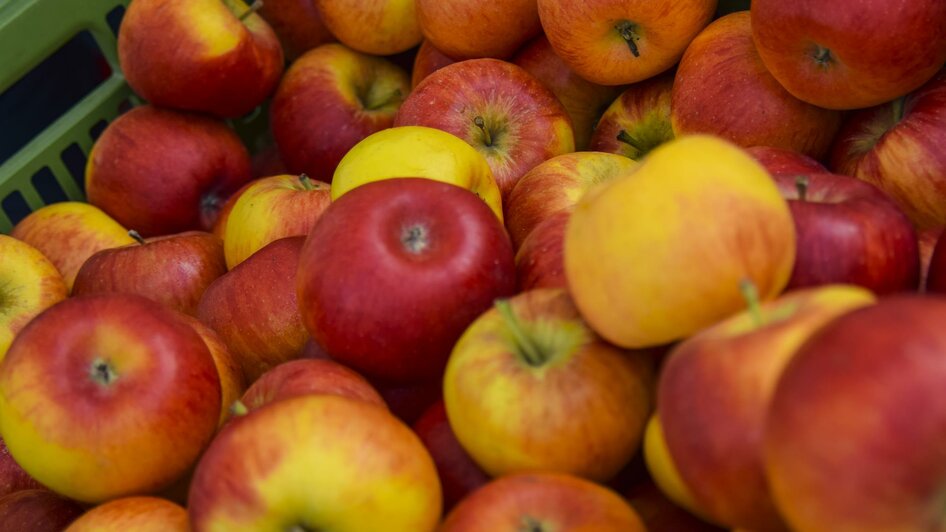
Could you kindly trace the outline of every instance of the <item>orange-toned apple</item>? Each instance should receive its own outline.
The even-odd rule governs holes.
[[[472,2],[464,0],[416,0],[417,17],[423,36],[447,56],[457,60],[488,57],[506,59],[515,53],[522,45],[542,31],[535,0],[509,0],[501,2]]]
[[[251,411],[273,402],[303,395],[316,394],[338,395],[368,402],[386,408],[386,404],[376,389],[360,374],[336,362],[326,359],[300,359],[279,364],[262,375],[247,389],[241,400],[244,407]]]
[[[420,82],[430,74],[446,66],[455,62],[454,60],[438,50],[427,40],[423,40],[415,55],[414,61],[411,71],[411,82],[412,88],[417,86]]]
[[[189,532],[188,515],[184,508],[170,501],[158,497],[142,496],[133,496],[113,500],[93,508],[85,513],[71,524],[64,532],[124,532],[128,531],[143,532]]]
[[[674,134],[671,123],[671,92],[673,84],[673,73],[671,72],[629,86],[603,113],[598,121],[589,144],[589,149],[622,155],[635,160],[640,160],[656,147],[674,138]]]
[[[335,37],[330,33],[323,23],[313,0],[266,0],[258,11],[259,15],[268,22],[278,37],[287,60],[293,61],[307,51],[318,46],[334,41]]]
[[[230,408],[245,392],[248,384],[238,360],[215,331],[196,318],[186,315],[180,316],[199,334],[204,341],[213,359],[220,382],[221,390],[221,411],[218,426],[222,426],[230,416]]]
[[[313,0],[324,25],[343,44],[353,49],[364,53],[382,56],[394,55],[412,48],[421,42],[422,38],[413,0]]]

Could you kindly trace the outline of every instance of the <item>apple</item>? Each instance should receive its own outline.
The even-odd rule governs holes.
[[[404,384],[436,379],[443,370],[451,349],[465,328],[498,297],[510,296],[515,290],[515,269],[512,247],[505,230],[487,206],[468,191],[457,186],[425,178],[395,178],[368,183],[352,190],[333,203],[307,238],[299,260],[297,280],[298,305],[307,331],[333,358],[369,377]]]
[[[507,196],[519,178],[541,162],[555,156],[574,151],[574,132],[566,110],[551,91],[537,79],[520,67],[504,61],[486,58],[463,61],[441,68],[424,79],[404,102],[398,112],[395,121],[396,126],[420,125],[440,129],[463,139],[485,156],[503,196]]]
[[[583,196],[570,217],[564,241],[565,272],[569,289],[583,317],[596,332],[615,345],[628,348],[645,348],[677,341],[746,308],[739,286],[745,278],[755,283],[763,300],[771,300],[783,291],[789,279],[795,259],[796,235],[790,210],[770,175],[746,152],[722,138],[692,134],[666,143],[651,152],[635,173],[614,179]]]
[[[138,242],[118,247],[101,250],[90,257],[78,271],[73,289],[73,295],[104,293],[129,293],[141,295],[185,314],[194,314],[199,300],[208,286],[227,271],[224,255],[224,245],[218,236],[202,231],[191,231],[145,239],[132,230],[131,235]]]
[[[60,532],[83,513],[83,508],[77,503],[46,489],[27,489],[0,497],[0,524],[3,530],[14,532],[18,531],[39,532]]]
[[[209,117],[163,109],[146,105],[133,108],[110,123],[93,146],[86,168],[86,190],[89,203],[100,208],[122,225],[147,237],[211,228],[221,205],[232,193],[250,179],[250,157],[238,136],[223,122]]]
[[[647,479],[638,482],[621,492],[629,503],[636,511],[647,529],[656,532],[672,532],[676,531],[697,532],[720,532],[724,530],[698,518],[673,502],[663,494],[652,480]]]
[[[622,91],[622,87],[606,86],[590,82],[579,76],[557,55],[544,35],[539,35],[519,51],[510,61],[524,69],[548,87],[563,105],[572,122],[575,138],[575,147],[578,151],[587,149],[595,125],[604,111]]]
[[[384,400],[392,414],[406,424],[411,425],[417,422],[420,418],[433,404],[442,399],[442,382],[438,375],[438,378],[407,384],[389,381],[382,379],[372,379],[372,383]]]
[[[241,400],[247,411],[251,411],[273,402],[303,395],[314,394],[325,394],[338,395],[368,402],[386,408],[385,402],[372,385],[363,377],[356,372],[334,361],[313,359],[302,359],[290,361],[277,365],[259,377],[246,391]]]
[[[412,88],[416,87],[421,81],[432,73],[446,66],[455,62],[455,61],[435,48],[429,41],[425,39],[421,43],[415,55],[411,71],[411,84]]]
[[[769,146],[752,146],[744,149],[751,155],[773,176],[783,175],[792,177],[814,173],[824,173],[828,172],[827,168],[815,159],[793,150]]]
[[[325,26],[315,5],[314,0],[266,0],[258,10],[258,14],[268,23],[277,35],[286,59],[290,62],[294,61],[305,52],[320,45],[331,42],[336,39]]]
[[[230,408],[235,402],[241,398],[248,386],[239,361],[226,345],[217,333],[211,328],[192,316],[183,314],[179,316],[185,321],[200,335],[212,356],[221,386],[221,409],[217,427],[221,427],[229,418],[231,413]]]
[[[119,63],[126,80],[136,94],[156,106],[211,114],[223,118],[239,117],[247,114],[262,103],[274,90],[283,70],[284,56],[277,36],[263,18],[253,12],[257,8],[249,6],[241,0],[135,0],[123,16],[117,43]]]
[[[608,530],[628,532],[642,532],[646,529],[636,511],[616,493],[605,487],[571,475],[543,472],[530,474],[515,474],[499,478],[480,488],[458,504],[449,514],[439,530],[443,532],[472,532],[488,530],[520,530],[534,532],[565,530]]]
[[[878,187],[893,199],[919,229],[946,226],[946,197],[942,191],[946,186],[946,163],[941,155],[940,147],[946,140],[946,128],[942,125],[946,119],[946,69],[938,74],[926,85],[915,92],[880,106],[855,112],[849,116],[838,135],[830,157],[829,167],[835,172],[856,177]]]
[[[766,475],[779,510],[793,530],[874,531],[943,529],[942,497],[946,467],[943,450],[946,445],[946,396],[941,392],[946,373],[943,354],[946,350],[946,302],[939,296],[895,295],[869,307],[856,310],[831,322],[801,347],[783,372],[774,391],[765,424],[763,441]]]
[[[2,439],[0,439],[0,498],[12,493],[23,490],[32,489],[39,489],[45,488],[34,479],[14,460]]]
[[[688,0],[684,2],[672,0],[596,0],[588,2],[573,2],[569,0],[538,0],[538,9],[544,31],[556,53],[580,76],[592,82],[604,85],[619,85],[639,82],[664,72],[676,64],[693,38],[713,19],[717,0]]]
[[[919,0],[895,6],[884,0],[868,0],[857,4],[841,3],[826,4],[818,0],[783,2],[779,0],[754,0],[751,6],[753,37],[760,56],[768,71],[794,96],[815,105],[833,109],[852,109],[873,106],[894,99],[918,88],[931,78],[946,62],[946,4],[937,0]]]
[[[926,270],[927,274],[924,286],[926,292],[941,294],[946,293],[946,236],[946,232],[942,231],[928,232],[923,233],[929,235],[933,234],[937,235],[934,240],[935,244],[929,257]],[[928,241],[931,236],[927,236]]]
[[[462,0],[416,0],[416,14],[423,37],[444,54],[456,60],[488,57],[502,59],[510,57],[526,42],[542,31],[535,0],[509,0],[502,2],[470,2]]]
[[[0,361],[2,361],[8,348],[19,331],[41,312],[66,298],[69,292],[64,279],[53,263],[34,247],[11,236],[0,234],[0,281]]]
[[[774,177],[783,196],[788,202],[795,224],[797,239],[796,259],[787,290],[833,283],[844,283],[863,286],[879,296],[902,291],[915,291],[919,285],[920,266],[917,234],[909,220],[894,203],[875,187],[851,177],[827,173],[814,173],[796,176],[781,174]]]
[[[274,140],[271,140],[271,132],[261,141],[261,146],[257,148],[251,157],[251,174],[254,180],[260,178],[286,174],[287,172],[285,164],[282,160]]]
[[[189,532],[187,511],[179,505],[165,499],[149,496],[132,496],[113,500],[95,507],[85,513],[70,525],[64,532],[122,532],[134,530],[142,532],[146,531],[163,532]]]
[[[874,296],[866,289],[844,285],[833,285],[790,293],[761,306],[747,286],[750,309],[697,333],[676,346],[661,369],[657,392],[657,414],[661,420],[663,440],[679,474],[702,514],[725,527],[763,532],[787,530],[770,495],[763,465],[761,440],[770,398],[781,373],[799,347],[833,319],[874,302]],[[656,477],[663,472],[658,468],[650,472]]]
[[[518,180],[504,203],[505,222],[514,246],[517,250],[530,233],[544,220],[559,212],[573,210],[580,197],[597,185],[634,172],[638,166],[636,162],[622,156],[599,152],[575,152],[554,157],[537,165]]]
[[[452,350],[443,379],[445,411],[458,440],[478,465],[491,476],[531,471],[548,471],[572,474],[600,482],[613,478],[639,450],[644,427],[652,408],[653,369],[646,354],[625,352],[601,340],[584,322],[566,292],[560,289],[540,289],[524,292],[508,300],[502,300],[472,323]]]
[[[381,56],[392,55],[402,52],[417,46],[422,39],[414,0],[313,0],[324,25],[341,43],[359,52]]]
[[[749,12],[741,11],[723,17],[713,22],[692,41],[681,59],[673,83],[671,107],[671,123],[676,135],[703,133],[721,136],[743,147],[766,145],[798,151],[814,158],[821,158],[827,153],[841,123],[841,113],[817,107],[794,97],[767,71],[754,46]]]
[[[161,490],[187,471],[214,433],[220,413],[221,384],[206,344],[179,314],[141,296],[125,294],[74,296],[41,313],[16,337],[0,367],[0,433],[14,459],[37,481],[60,494],[84,502],[99,502],[134,493]]]
[[[263,373],[281,363],[298,357],[308,337],[296,300],[296,273],[305,236],[282,238],[270,243],[212,283],[205,291],[197,307],[196,316],[217,333],[237,360],[248,383],[252,383]]]
[[[560,211],[542,221],[529,234],[517,251],[515,258],[517,273],[518,286],[521,291],[525,291],[538,288],[567,288],[567,281],[564,270],[564,239],[570,213],[566,211]]]
[[[395,113],[410,90],[409,76],[404,70],[385,59],[357,52],[337,43],[329,43],[310,50],[293,62],[280,82],[270,107],[270,125],[281,156],[290,172],[295,174],[304,173],[318,181],[330,182],[338,163],[348,150],[370,134],[389,127],[393,124]]]
[[[98,251],[135,242],[126,229],[100,209],[87,203],[76,201],[54,203],[38,208],[15,225],[10,232],[11,236],[28,244],[38,250],[55,265],[65,281],[67,288],[71,291],[78,270],[89,257]]]
[[[281,175],[266,177],[255,180],[244,189],[229,208],[223,242],[227,268],[231,269],[266,245],[281,238],[307,235],[331,201],[331,186],[324,182],[310,180],[306,174],[296,175]]]
[[[629,86],[605,109],[597,123],[589,143],[589,149],[621,155],[636,160],[640,160],[656,147],[674,138],[674,133],[670,122],[671,93],[673,82],[673,72],[669,72]]]
[[[920,263],[920,269],[919,292],[927,292],[928,279],[932,266],[932,257],[939,239],[943,233],[943,228],[931,228],[917,231],[917,235]]]
[[[306,395],[273,402],[233,421],[215,438],[198,465],[188,499],[191,527],[196,532],[211,530],[395,530],[433,532],[441,516],[441,493],[434,464],[417,436],[382,407],[360,400],[331,395]]]

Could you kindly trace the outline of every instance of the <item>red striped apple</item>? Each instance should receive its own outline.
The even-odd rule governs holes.
[[[418,45],[422,39],[414,0],[312,0],[326,28],[344,45],[363,53],[381,56],[393,55],[410,49]]]
[[[670,117],[671,95],[673,76],[671,72],[631,85],[615,99],[603,113],[598,121],[589,144],[589,149],[621,155],[636,160],[640,160],[656,147],[674,138]]]
[[[449,57],[458,60],[487,57],[505,59],[511,56],[526,42],[541,32],[541,27],[535,0],[509,0],[502,2],[471,2],[464,0],[416,0],[417,16],[421,31],[426,40]]]
[[[13,532],[61,532],[83,512],[83,507],[78,503],[46,489],[28,489],[0,497],[0,524],[3,530]]]
[[[518,286],[521,291],[525,291],[537,288],[567,288],[567,280],[564,270],[564,239],[570,212],[566,211],[559,211],[542,221],[531,231],[517,251],[515,258],[517,273]]]
[[[259,15],[269,24],[279,39],[286,59],[291,62],[295,60],[305,52],[320,45],[334,41],[335,37],[328,31],[321,19],[313,0],[266,0],[258,10]]]
[[[827,168],[816,160],[808,156],[792,150],[768,146],[755,146],[746,148],[747,152],[773,176],[783,175],[794,178],[794,176],[828,172]]]
[[[338,395],[368,402],[386,408],[385,402],[372,385],[363,377],[356,372],[334,361],[314,359],[302,359],[285,362],[274,367],[259,377],[246,391],[241,400],[246,409],[251,411],[273,402],[303,395],[316,394],[325,394]]]
[[[173,502],[158,497],[142,496],[133,496],[113,500],[93,508],[74,521],[65,532],[123,532],[127,531],[150,532],[189,532],[188,515],[186,510]]]
[[[446,66],[455,62],[455,61],[438,50],[429,41],[424,40],[421,44],[416,53],[413,65],[411,71],[411,84],[412,88],[416,87],[422,80],[432,73]]]

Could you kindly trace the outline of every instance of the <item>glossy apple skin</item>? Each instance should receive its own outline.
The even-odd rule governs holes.
[[[78,503],[46,489],[27,489],[0,497],[0,522],[4,530],[14,531],[45,532],[60,532],[83,513],[83,508]]]
[[[946,235],[946,232],[939,231],[935,233],[940,236],[932,238],[935,243],[932,249],[926,269],[927,273],[924,286],[927,292],[941,294],[946,294],[946,238],[942,235]]]
[[[662,369],[658,386],[657,411],[662,423],[664,440],[683,481],[703,514],[728,527],[759,531],[780,531],[786,528],[770,495],[763,466],[761,440],[769,400],[781,373],[799,347],[830,321],[857,308],[872,304],[875,298],[868,290],[850,286],[833,286],[789,293],[761,307],[761,323],[757,323],[748,311],[704,330],[682,342],[672,351]]]
[[[213,435],[220,413],[220,381],[206,343],[177,313],[141,296],[122,294],[75,296],[43,312],[18,335],[0,368],[0,432],[12,456],[37,481],[63,495],[84,502],[98,502],[125,495],[160,490],[184,474]],[[102,379],[99,364],[108,363],[117,378]]]
[[[337,43],[329,43],[310,50],[294,62],[285,73],[273,98],[270,110],[270,125],[282,158],[291,173],[304,173],[316,180],[330,183],[337,164],[349,149],[372,133],[391,127],[396,111],[410,91],[410,81],[407,72],[385,59],[357,52]]]
[[[440,376],[452,347],[466,327],[498,297],[510,296],[515,290],[514,256],[508,235],[487,205],[468,191],[457,186],[423,178],[396,178],[368,183],[353,189],[333,203],[307,238],[298,266],[298,302],[307,331],[333,358],[369,377],[405,384],[435,379]]]
[[[424,38],[444,54],[457,61],[476,58],[492,58],[505,59],[510,57],[525,43],[542,31],[535,0],[512,0],[501,2],[468,2],[461,0],[416,0],[418,22]]]
[[[420,441],[412,431],[383,408],[360,400],[331,395],[307,395],[274,402],[235,420],[217,436],[197,467],[188,502],[192,529],[196,532],[242,528],[250,530],[277,530],[297,525],[316,530],[402,530],[433,532],[441,516],[441,493],[434,464]]]
[[[794,96],[818,106],[835,109],[855,109],[881,104],[914,90],[931,78],[946,63],[946,34],[941,30],[946,24],[946,4],[936,1],[922,1],[891,4],[883,0],[869,0],[854,6],[843,3],[826,3],[815,0],[784,2],[777,0],[752,1],[751,10],[754,42],[767,69]],[[819,48],[830,49],[830,61],[819,61]]]
[[[558,55],[583,78],[602,85],[619,85],[639,82],[666,71],[679,61],[689,43],[713,18],[717,0],[692,0],[684,2],[628,0],[599,0],[587,2],[575,2],[567,0],[538,0],[538,7],[542,25],[549,40]],[[636,44],[638,55],[634,54],[615,26],[620,21],[632,22],[638,26]]]
[[[816,158],[822,158],[828,151],[841,123],[841,112],[820,108],[797,99],[782,87],[767,71],[754,46],[749,12],[743,11],[725,16],[713,22],[696,37],[686,50],[677,69],[672,90],[671,119],[674,132],[678,135],[697,133],[716,134],[744,147],[765,145],[794,150]]]
[[[439,51],[429,41],[425,39],[421,43],[416,53],[413,65],[411,71],[411,84],[412,88],[416,87],[421,81],[432,73],[456,61]]]
[[[634,160],[639,160],[656,147],[674,138],[670,117],[671,91],[673,84],[673,71],[630,85],[605,109],[597,123],[589,143],[589,150],[618,154]],[[618,137],[622,130],[633,139],[633,143],[622,141]]]
[[[252,411],[272,402],[307,394],[325,394],[338,395],[368,402],[386,408],[385,402],[372,385],[363,377],[356,372],[332,360],[300,359],[283,363],[266,372],[253,383],[242,397],[242,401],[248,410]]]
[[[946,222],[946,161],[940,148],[946,141],[946,69],[923,87],[903,99],[855,112],[848,117],[838,135],[830,157],[829,166],[834,172],[853,176],[877,186],[895,201],[919,229],[945,226]]]
[[[524,291],[540,288],[567,288],[567,280],[564,270],[564,239],[570,212],[566,211],[560,211],[543,220],[532,230],[519,248],[515,257],[519,290]]]
[[[524,529],[531,530],[608,530],[631,532],[642,532],[646,530],[637,513],[627,502],[614,492],[602,486],[580,478],[556,473],[535,473],[510,475],[499,478],[480,488],[463,500],[449,513],[440,530],[444,532],[470,532],[488,530]]]
[[[586,80],[573,71],[555,52],[545,35],[539,35],[518,51],[511,61],[524,69],[546,85],[564,106],[572,122],[575,138],[575,149],[580,151],[587,149],[595,125],[604,111],[622,91],[624,87],[599,85]]]
[[[943,356],[946,345],[946,303],[940,296],[895,295],[869,307],[857,310],[830,323],[798,351],[780,378],[769,408],[764,434],[764,457],[768,481],[780,510],[793,530],[873,531],[932,530],[942,529],[941,497],[946,470],[943,454],[946,437],[946,399],[941,391],[946,372]]]
[[[180,316],[199,334],[205,343],[214,361],[221,387],[221,409],[218,424],[218,429],[230,418],[230,406],[241,397],[247,388],[248,384],[242,370],[239,361],[215,331],[196,318],[188,315]]]
[[[815,159],[801,153],[788,149],[769,146],[753,146],[744,149],[773,176],[784,175],[790,177],[815,173],[824,173],[828,172],[827,168]]]
[[[324,25],[341,43],[360,52],[380,56],[394,55],[417,46],[422,39],[414,0],[313,0]]]
[[[292,62],[307,51],[320,45],[334,41],[335,37],[326,28],[316,8],[314,0],[267,0],[257,12],[270,26],[278,37],[286,59]]]
[[[93,508],[74,521],[65,532],[121,532],[133,530],[139,532],[189,532],[187,511],[182,507],[170,501],[158,497],[142,496],[133,496],[113,500]]]
[[[282,238],[307,235],[318,219],[331,202],[331,188],[326,182],[313,181],[306,176],[288,175],[284,174],[257,179],[243,190],[230,208],[227,217],[224,246],[227,268],[231,269],[269,243]]]
[[[206,290],[197,307],[197,318],[214,329],[237,359],[247,380],[250,384],[266,371],[283,362],[297,357],[308,338],[296,300],[296,273],[305,237],[298,236],[274,241],[213,282]]]
[[[525,70],[511,63],[494,59],[474,59],[449,65],[431,74],[417,86],[398,111],[394,126],[420,125],[440,129],[463,139],[485,156],[502,193],[506,197],[520,177],[540,163],[555,156],[574,151],[574,132],[566,110],[551,91]],[[475,123],[477,118],[481,118],[490,138]]]
[[[222,203],[236,190],[251,178],[249,155],[238,136],[223,122],[209,117],[140,105],[112,121],[93,146],[86,168],[86,190],[89,203],[102,209],[122,225],[146,237],[170,234],[199,229],[210,230]]]
[[[23,241],[37,249],[53,263],[62,275],[66,283],[67,288],[71,291],[77,271],[89,257],[100,250],[132,243],[134,239],[128,234],[128,230],[100,209],[85,202],[70,201],[54,203],[37,209],[17,223],[10,232],[10,236]]]
[[[257,14],[251,14],[242,21],[236,17],[249,7],[239,0],[136,0],[123,17],[118,39],[118,54],[122,72],[135,93],[156,106],[211,114],[223,118],[235,118],[247,114],[263,102],[274,90],[283,71],[283,52],[277,37],[270,26]]]
[[[813,173],[806,176],[808,184],[804,202],[800,197],[795,176],[783,174],[774,177],[781,193],[788,202],[796,228],[796,258],[792,274],[786,290],[836,283],[852,284],[865,287],[880,296],[903,291],[915,291],[919,286],[920,264],[917,234],[907,217],[877,188],[850,177],[827,173]]]
[[[195,313],[198,302],[208,286],[227,271],[223,251],[223,242],[215,235],[201,231],[189,231],[183,233],[148,238],[142,242],[99,251],[84,263],[77,274],[73,291],[74,295],[105,293],[129,293],[144,296],[175,310],[191,315]]]

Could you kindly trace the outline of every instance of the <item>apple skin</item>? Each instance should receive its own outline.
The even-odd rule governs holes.
[[[778,507],[792,529],[858,532],[942,529],[943,517],[940,504],[946,470],[943,452],[946,441],[946,399],[941,391],[946,372],[943,355],[946,350],[946,302],[941,297],[912,294],[892,296],[873,306],[856,310],[831,322],[798,351],[780,377],[768,411],[763,438],[766,473]]]
[[[183,315],[179,316],[185,321],[201,336],[213,359],[221,386],[221,409],[218,424],[218,429],[230,418],[230,407],[244,394],[248,385],[238,360],[215,331],[193,316]]]
[[[368,381],[356,372],[334,361],[313,359],[302,359],[285,362],[274,367],[259,377],[246,391],[241,401],[250,412],[270,403],[306,394],[325,394],[338,395],[368,402],[386,408],[386,404],[380,395]]]
[[[716,134],[744,147],[765,145],[794,150],[819,159],[827,153],[841,124],[841,113],[802,102],[786,91],[766,69],[754,46],[749,12],[743,11],[724,16],[713,22],[698,35],[687,48],[677,69],[672,90],[671,121],[676,136],[697,133]]]
[[[441,375],[452,347],[466,327],[498,297],[510,296],[515,290],[514,256],[508,234],[484,202],[461,187],[425,178],[395,178],[368,183],[351,190],[332,204],[307,238],[300,257],[297,284],[298,303],[307,331],[333,358],[370,378],[405,384],[433,380]]]
[[[662,423],[664,442],[683,481],[699,509],[713,521],[729,527],[762,532],[787,530],[770,495],[763,465],[761,440],[769,401],[781,373],[799,347],[830,321],[855,309],[873,304],[876,298],[866,289],[844,285],[834,285],[789,293],[760,307],[757,320],[751,311],[744,312],[708,328],[685,340],[673,349],[661,371],[657,395],[657,411]]]
[[[201,231],[189,231],[181,233],[150,238],[131,244],[99,251],[90,257],[78,271],[73,289],[73,295],[104,293],[131,293],[146,297],[175,310],[191,315],[195,313],[198,302],[208,286],[227,271],[224,256],[223,242],[215,235]]]
[[[313,0],[324,25],[343,44],[359,52],[381,56],[395,55],[417,46],[422,40],[414,0]]]
[[[575,2],[568,0],[538,0],[538,9],[544,31],[555,51],[574,71],[587,80],[603,85],[619,85],[639,82],[664,72],[676,64],[693,38],[713,19],[717,0],[691,0],[687,2],[626,0],[598,0],[590,2]],[[633,40],[635,53],[618,27],[622,23],[628,23]]]
[[[824,173],[828,172],[827,168],[817,160],[793,150],[769,146],[752,146],[744,149],[773,176],[785,175],[791,177],[816,173]]]
[[[446,66],[426,77],[403,103],[397,114],[394,126],[420,125],[440,129],[461,138],[485,156],[503,196],[507,196],[520,177],[540,163],[555,156],[574,151],[575,143],[571,121],[566,110],[551,91],[537,79],[520,67],[508,62],[487,58],[466,60]],[[476,126],[480,120],[484,128]]]
[[[604,111],[622,91],[623,87],[599,85],[588,81],[578,75],[557,55],[545,35],[539,35],[517,52],[511,61],[527,71],[548,87],[564,106],[572,122],[575,138],[575,149],[580,151],[588,148],[589,142],[596,123]]]
[[[34,479],[58,493],[82,502],[99,502],[129,494],[156,491],[169,485],[187,471],[214,433],[220,414],[221,387],[216,368],[205,343],[179,314],[141,296],[122,294],[74,296],[41,313],[16,337],[0,369],[0,432],[12,456]]]
[[[567,289],[567,280],[564,270],[564,239],[570,212],[566,211],[560,211],[542,221],[535,229],[531,231],[518,250],[515,257],[518,285],[520,292],[539,288],[560,288]]]
[[[429,41],[425,39],[421,43],[416,53],[411,72],[411,85],[414,89],[421,81],[432,73],[456,61],[439,51]]]
[[[14,460],[2,439],[0,439],[0,497],[22,490],[33,489],[45,489],[42,485],[34,479]]]
[[[675,138],[670,119],[671,93],[673,82],[673,72],[669,72],[629,86],[605,109],[597,123],[589,143],[589,150],[618,154],[634,160],[640,160],[656,147]],[[622,140],[622,131],[631,138]]]
[[[307,235],[318,219],[331,202],[331,186],[325,182],[313,181],[303,174],[299,176],[285,175],[265,177],[254,181],[242,191],[228,211],[225,231],[224,250],[227,268],[231,269],[267,244],[282,238]]]
[[[110,123],[93,146],[86,168],[86,190],[89,203],[100,208],[122,225],[146,237],[177,233],[189,230],[210,230],[222,203],[237,189],[251,179],[249,155],[238,136],[224,122],[205,116],[162,109],[146,105],[133,108]]]
[[[701,520],[673,502],[663,494],[655,483],[649,479],[645,479],[634,484],[621,492],[630,504],[638,513],[647,530],[654,532],[721,532],[726,529],[720,528]]]
[[[786,290],[836,283],[846,283],[865,287],[880,296],[903,291],[915,291],[919,286],[920,264],[917,234],[907,217],[877,188],[851,177],[827,173],[812,173],[804,176],[805,198],[801,199],[796,177],[783,174],[773,176],[783,196],[788,202],[795,223],[797,252],[793,271]]]
[[[638,452],[646,421],[652,409],[653,369],[647,354],[626,352],[603,341],[583,321],[566,291],[559,289],[543,289],[524,292],[508,300],[510,317],[499,306],[483,313],[466,331],[453,348],[443,379],[445,409],[458,441],[482,469],[492,476],[531,471],[549,471],[567,473],[602,482],[613,478]]]
[[[257,12],[270,26],[278,37],[286,59],[290,62],[294,61],[305,52],[320,45],[335,41],[334,37],[325,26],[321,18],[313,0],[266,0]]]
[[[0,361],[4,359],[5,354],[18,332],[38,314],[66,298],[69,294],[65,281],[55,265],[38,250],[25,242],[4,234],[0,234],[0,281]]]
[[[895,6],[883,0],[869,0],[858,4],[856,9],[845,3],[825,3],[818,0],[801,0],[789,3],[778,0],[752,1],[751,10],[754,42],[768,71],[795,97],[822,107],[834,109],[851,109],[868,107],[892,100],[919,87],[936,74],[946,61],[946,4],[938,1],[906,2]]]
[[[829,167],[834,172],[852,176],[873,184],[889,195],[910,218],[918,229],[946,226],[946,197],[942,191],[946,185],[946,163],[939,148],[946,142],[946,69],[935,76],[930,82],[913,93],[883,105],[854,112],[847,118],[838,135],[829,160]]]
[[[197,307],[196,317],[215,330],[238,361],[247,382],[251,384],[263,373],[281,363],[298,357],[308,337],[296,300],[296,273],[305,237],[298,236],[276,240],[263,248],[212,283],[205,291]]]
[[[93,508],[74,521],[64,532],[122,532],[134,530],[140,532],[188,532],[189,528],[187,511],[179,505],[165,499],[149,496],[131,496],[110,501]]]
[[[78,503],[46,489],[27,489],[0,497],[0,521],[4,530],[13,532],[18,531],[41,532],[60,532],[83,513],[83,508]]]
[[[98,251],[135,242],[126,229],[100,209],[87,203],[74,201],[54,203],[37,209],[25,217],[12,228],[10,236],[27,243],[37,249],[52,262],[62,275],[67,287],[71,292],[76,274],[84,262],[92,255]]]
[[[441,493],[434,464],[417,436],[382,407],[359,400],[331,395],[307,395],[274,402],[233,421],[214,440],[197,467],[188,502],[192,529],[196,532],[211,530],[280,530],[294,527],[311,530],[396,530],[433,532],[441,516]]]
[[[639,164],[622,156],[599,152],[574,152],[554,157],[537,165],[520,178],[506,199],[504,205],[506,226],[515,248],[519,249],[526,238],[542,221],[561,211],[571,211],[580,198],[589,190],[600,184],[635,171]]]
[[[277,36],[263,18],[253,12],[242,21],[237,18],[250,8],[240,0],[136,0],[123,17],[118,39],[118,56],[122,72],[135,93],[156,106],[211,114],[223,118],[233,118],[245,115],[262,103],[274,89],[282,73],[284,58]]]
[[[385,59],[357,52],[337,43],[329,43],[310,50],[293,62],[281,80],[270,106],[270,125],[281,156],[290,172],[295,174],[304,173],[316,180],[330,183],[336,167],[347,151],[370,134],[392,126],[397,110],[410,91],[409,76],[404,70]]]
[[[444,54],[457,61],[476,58],[490,58],[505,59],[510,57],[525,43],[542,31],[535,0],[510,0],[502,2],[469,2],[461,0],[416,0],[417,19],[424,38]]]
[[[933,240],[935,244],[932,249],[926,269],[927,272],[924,287],[927,292],[939,294],[946,294],[946,236],[946,232],[942,231],[927,231],[927,240]]]
[[[439,530],[443,532],[471,532],[487,530],[610,530],[628,532],[644,532],[646,528],[635,510],[619,495],[605,487],[574,476],[546,472],[529,474],[517,474],[501,477],[478,489],[457,505],[447,516]]]

